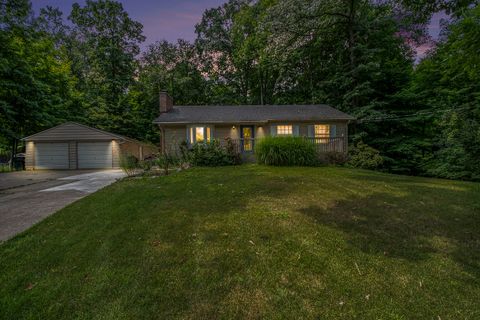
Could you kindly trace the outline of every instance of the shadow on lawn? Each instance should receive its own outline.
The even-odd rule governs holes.
[[[469,192],[468,188],[461,190],[455,188],[449,189],[436,186],[427,186],[427,182],[419,180],[417,184],[405,179],[405,185],[399,178],[395,185],[401,192],[402,196],[397,196],[384,192],[375,193],[365,197],[352,197],[347,200],[339,201],[327,209],[313,205],[299,209],[299,212],[312,218],[318,223],[338,229],[345,233],[347,240],[350,244],[366,253],[415,261],[426,259],[432,254],[438,254],[454,261],[468,273],[475,277],[480,279],[480,235],[479,231],[480,217],[480,204],[474,197],[475,193]]]

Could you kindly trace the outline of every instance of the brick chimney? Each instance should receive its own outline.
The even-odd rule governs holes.
[[[170,111],[173,107],[173,100],[171,96],[165,91],[161,91],[159,95],[159,109],[160,113],[165,113]]]

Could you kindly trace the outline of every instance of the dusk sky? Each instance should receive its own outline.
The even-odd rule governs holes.
[[[195,39],[194,27],[200,20],[204,11],[209,8],[217,7],[228,0],[124,0],[120,0],[124,8],[134,20],[141,22],[144,27],[144,34],[147,40],[142,44],[142,48],[158,40],[166,40],[173,42],[180,38],[185,39],[190,41]],[[73,3],[77,2],[83,6],[86,0],[33,0],[33,6],[36,12],[42,7],[49,5],[54,7],[58,7],[63,13],[66,18],[69,14]],[[445,15],[437,14],[433,18],[429,28],[431,35],[436,38],[440,30],[439,21]],[[420,57],[429,46],[425,46],[418,48]]]
[[[142,23],[144,27],[144,34],[147,38],[143,47],[158,40],[162,40],[175,41],[180,38],[192,41],[195,37],[194,28],[195,24],[199,22],[205,9],[217,7],[226,1],[224,0],[125,0],[121,0],[125,10],[128,12],[131,18]],[[76,2],[82,5],[86,2],[83,0],[33,0],[33,6],[37,13],[41,7],[49,6],[58,7],[63,12],[65,17],[69,15],[71,10],[72,4]]]

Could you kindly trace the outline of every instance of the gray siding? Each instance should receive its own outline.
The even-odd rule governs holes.
[[[233,125],[225,125],[219,126],[221,125],[216,125],[214,128],[214,138],[220,140],[222,140],[228,137],[232,139],[239,139],[240,129],[238,125],[235,126],[235,129],[233,129]]]
[[[34,148],[35,150],[34,142],[31,141],[26,143],[26,147],[25,164],[25,169],[28,170],[33,170],[34,168],[34,160],[35,162],[34,153]]]
[[[308,136],[308,125],[323,124],[336,125],[336,136],[339,137],[347,137],[348,133],[348,126],[347,122],[338,122],[318,121],[316,122],[307,123],[305,122],[281,122],[271,123],[271,125],[280,125],[284,124],[293,125],[298,125],[299,127],[299,135],[302,136]],[[270,135],[270,131],[268,126],[268,130],[265,130],[266,135]]]
[[[164,136],[164,151],[173,154],[178,152],[179,150],[179,146],[181,142],[186,140],[187,129],[187,126],[183,125],[184,126],[166,127],[163,132]]]
[[[119,168],[120,166],[120,147],[118,141],[114,140],[112,144],[112,167],[115,168]]]

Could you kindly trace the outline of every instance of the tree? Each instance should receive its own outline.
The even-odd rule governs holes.
[[[18,140],[24,136],[32,133],[45,126],[51,126],[67,115],[73,93],[72,89],[74,80],[71,76],[68,63],[59,58],[59,53],[55,48],[53,39],[44,33],[36,30],[36,21],[31,10],[30,1],[10,0],[0,2],[0,40],[1,44],[0,49],[0,97],[0,144],[9,145],[14,154],[17,150]]]
[[[431,159],[426,164],[427,173],[437,176],[459,179],[480,179],[480,165],[478,159],[480,159],[480,58],[478,54],[480,47],[478,40],[480,36],[480,6],[468,10],[451,23],[446,32],[446,37],[429,56],[420,63],[412,79],[410,91],[418,95],[420,103],[427,105],[433,119],[432,138],[434,142]]]
[[[137,81],[129,88],[128,97],[128,103],[131,107],[131,114],[135,120],[135,129],[130,132],[136,137],[158,143],[158,128],[151,123],[159,114],[159,95],[160,91],[166,90],[172,95],[176,105],[202,105],[207,103],[207,82],[202,75],[199,67],[200,63],[200,58],[194,46],[186,41],[180,40],[175,44],[164,41],[157,42],[149,46],[147,50],[142,56],[140,61]]]
[[[81,84],[82,90],[86,91],[86,99],[90,102],[89,109],[89,120],[102,128],[125,134],[129,132],[129,123],[133,121],[129,114],[130,109],[125,99],[128,88],[133,83],[135,71],[137,66],[136,57],[140,53],[139,44],[145,40],[142,34],[142,25],[138,22],[132,20],[119,2],[108,0],[101,0],[97,1],[87,0],[84,7],[74,3],[69,19],[73,22],[72,36],[76,39],[73,44],[74,48],[71,52],[75,55],[74,59]]]

